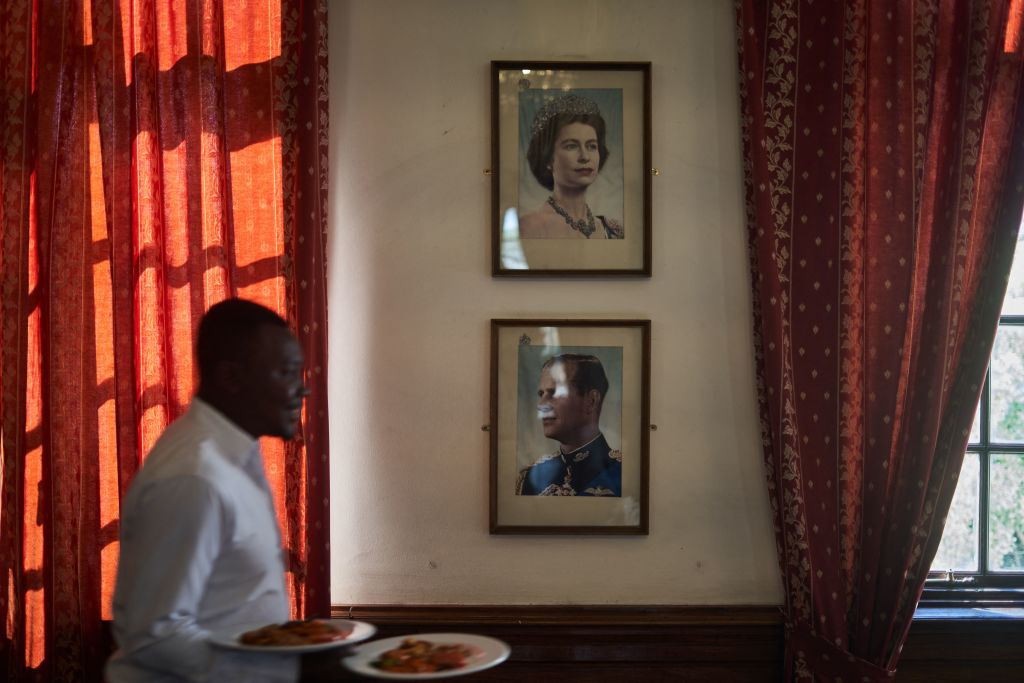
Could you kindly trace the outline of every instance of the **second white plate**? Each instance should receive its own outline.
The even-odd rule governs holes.
[[[510,654],[510,647],[502,641],[488,637],[463,633],[423,633],[395,637],[370,642],[359,646],[354,654],[343,659],[342,663],[350,670],[366,676],[383,679],[400,680],[425,680],[449,678],[477,672],[494,666],[506,660]],[[460,644],[470,646],[479,650],[476,654],[468,658],[465,666],[458,669],[427,673],[401,673],[385,672],[370,665],[385,651],[396,648],[408,637],[429,642],[435,645],[446,644]]]

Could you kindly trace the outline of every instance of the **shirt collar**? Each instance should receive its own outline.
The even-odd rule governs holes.
[[[599,434],[596,438],[568,454],[562,456],[564,464],[572,469],[572,478],[573,484],[578,490],[601,474],[605,470],[614,464],[608,456],[609,448],[603,434]]]
[[[588,442],[566,453],[562,453],[560,448],[558,453],[565,459],[570,459],[578,453],[593,446],[598,440],[603,438],[603,434],[599,432],[598,435]]]
[[[221,453],[239,467],[246,468],[250,465],[253,458],[259,455],[259,440],[255,438],[239,427],[222,413],[196,395],[192,400],[188,413],[203,422],[210,430],[211,436],[216,442]]]

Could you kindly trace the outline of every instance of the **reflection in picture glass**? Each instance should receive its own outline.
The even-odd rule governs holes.
[[[519,92],[519,238],[526,239],[622,239],[626,236],[623,221],[622,89],[577,88],[570,90],[524,89]]]

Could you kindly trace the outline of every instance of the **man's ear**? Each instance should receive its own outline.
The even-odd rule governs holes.
[[[588,410],[596,414],[599,410],[601,403],[601,395],[599,391],[595,389],[591,389],[586,392],[586,405]]]
[[[221,392],[229,394],[235,394],[241,391],[242,377],[241,365],[237,361],[231,360],[222,360],[217,365],[214,372],[214,379]]]

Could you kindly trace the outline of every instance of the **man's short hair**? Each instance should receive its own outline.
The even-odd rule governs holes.
[[[602,402],[607,392],[609,384],[606,374],[600,361],[596,356],[584,354],[566,353],[550,357],[541,368],[542,372],[557,363],[561,364],[567,368],[567,381],[580,395],[584,394],[591,390],[598,390]]]
[[[196,352],[201,384],[206,380],[212,380],[212,373],[220,362],[239,358],[241,354],[247,353],[250,342],[254,339],[261,327],[267,325],[288,329],[288,323],[279,315],[270,309],[254,302],[238,298],[229,298],[216,304],[209,309],[200,322],[197,338]]]

